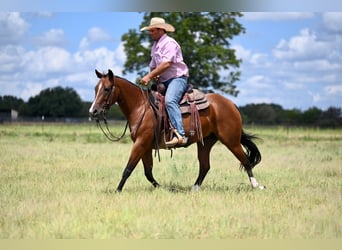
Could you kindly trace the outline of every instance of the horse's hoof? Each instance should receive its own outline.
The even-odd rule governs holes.
[[[200,186],[198,185],[194,185],[192,188],[193,193],[194,192],[198,192],[200,190]]]
[[[267,189],[266,188],[266,186],[261,186],[261,185],[257,187],[261,190]]]

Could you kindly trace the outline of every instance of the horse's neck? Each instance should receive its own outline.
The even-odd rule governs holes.
[[[126,117],[129,121],[136,116],[137,113],[141,113],[144,111],[140,111],[144,108],[144,105],[146,105],[145,100],[146,99],[144,91],[142,90],[137,86],[133,85],[133,83],[126,82],[127,80],[119,78],[117,81],[118,81],[117,87],[119,88],[120,93],[118,99],[118,103],[120,108]]]

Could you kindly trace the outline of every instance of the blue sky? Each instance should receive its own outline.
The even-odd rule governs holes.
[[[120,37],[130,29],[138,29],[142,19],[142,13],[132,12],[8,12],[1,11],[0,19],[0,95],[13,95],[22,98],[26,101],[30,97],[36,95],[43,89],[60,85],[74,88],[84,101],[92,101],[96,79],[94,68],[104,72],[110,67],[117,75],[122,75],[122,68],[125,58]],[[342,107],[342,12],[325,12],[321,13],[301,12],[248,12],[239,20],[246,29],[246,33],[234,39],[231,43],[238,57],[244,59],[241,67],[242,75],[237,87],[240,93],[236,98],[227,96],[240,106],[252,103],[276,103],[287,109],[297,108],[303,110],[314,106],[326,110],[329,106]],[[130,80],[135,80],[135,74],[124,76]]]

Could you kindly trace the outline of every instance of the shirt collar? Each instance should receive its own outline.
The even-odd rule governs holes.
[[[156,45],[163,41],[167,36],[166,32],[165,34],[161,36],[159,40],[155,42]]]

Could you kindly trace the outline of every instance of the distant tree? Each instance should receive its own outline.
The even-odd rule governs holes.
[[[15,97],[15,96],[6,95],[4,96],[0,96],[0,109],[10,109],[19,110],[24,103],[23,99]]]
[[[303,113],[300,120],[303,125],[307,125],[316,126],[321,116],[322,112],[321,110],[316,107],[312,107],[303,112]]]
[[[180,44],[182,48],[184,60],[189,67],[190,74],[189,81],[195,86],[204,90],[219,90],[237,97],[238,92],[235,83],[240,78],[240,71],[236,70],[240,67],[241,60],[237,59],[235,54],[235,50],[230,47],[230,41],[233,37],[245,32],[244,28],[236,19],[243,15],[238,12],[208,12],[204,13],[196,12],[179,12],[161,13],[155,12],[153,13],[145,13],[140,28],[144,26],[148,26],[151,18],[157,16],[164,18],[167,22],[172,24],[176,28],[176,33],[169,33],[169,35],[175,38]],[[150,48],[153,42],[150,38],[148,32],[142,32],[131,29],[121,37],[124,44],[124,49],[127,56],[127,59],[124,65],[124,74],[128,72],[136,72],[141,77],[149,71],[148,67],[150,59]]]
[[[290,110],[284,110],[280,112],[279,117],[280,117],[279,124],[281,124],[287,126],[299,125],[301,120],[302,114],[301,110],[297,109],[292,109]]]
[[[256,124],[267,125],[271,125],[278,124],[280,121],[279,115],[283,110],[281,106],[276,104],[270,104],[263,103],[259,104],[251,104],[247,105],[244,107],[240,108],[241,112],[245,118],[246,122]]]
[[[320,127],[324,127],[337,128],[342,126],[342,119],[341,108],[329,107],[326,111],[322,112],[321,117],[318,123]]]
[[[124,120],[126,119],[121,110],[119,106],[117,105],[113,105],[109,111],[108,112],[108,116],[107,116],[109,119]]]
[[[68,88],[57,87],[53,88],[50,88],[43,90],[36,96],[30,98],[27,104],[28,113],[32,116],[42,116],[58,118],[59,117],[77,117],[81,116],[82,108],[82,103],[81,99],[75,90]]]

